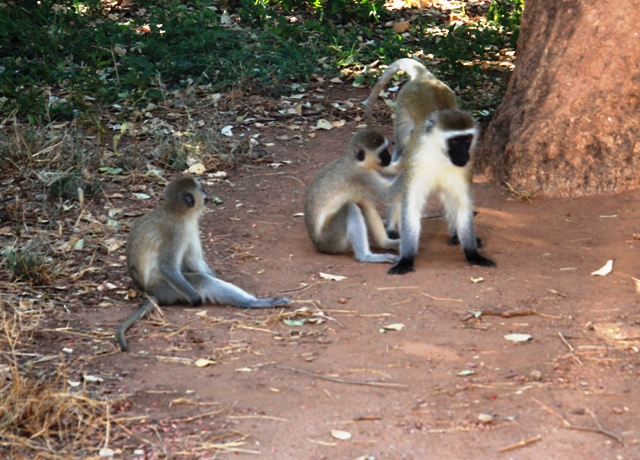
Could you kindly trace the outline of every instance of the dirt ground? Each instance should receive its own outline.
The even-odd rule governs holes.
[[[481,251],[498,263],[495,269],[468,266],[459,248],[447,245],[446,225],[442,219],[424,219],[420,251],[414,272],[400,277],[386,274],[390,265],[357,263],[351,255],[326,255],[316,252],[307,236],[301,214],[305,187],[322,165],[342,155],[355,123],[298,140],[278,141],[270,149],[281,164],[277,169],[265,162],[231,172],[228,179],[205,187],[224,204],[212,206],[200,222],[207,257],[218,276],[262,297],[285,293],[295,301],[286,308],[248,311],[216,306],[197,308],[166,307],[128,331],[129,353],[119,353],[109,333],[101,339],[49,332],[45,346],[87,355],[80,372],[104,378],[101,393],[126,399],[121,416],[130,418],[131,434],[115,436],[111,444],[118,458],[239,458],[298,459],[640,459],[640,314],[634,277],[640,278],[640,192],[597,198],[516,200],[509,191],[478,177],[475,184],[476,228],[486,245]],[[140,304],[140,299],[125,300],[122,291],[105,291],[101,301],[70,312],[64,319],[77,330],[110,332]],[[105,261],[105,281],[128,287],[121,249]],[[590,274],[613,259],[613,271],[605,277]],[[135,215],[141,202],[113,202]],[[505,334],[531,334],[527,342],[508,341]],[[339,281],[322,279],[320,272],[347,277]],[[263,143],[286,132],[264,132]],[[194,365],[199,358],[211,361],[205,368]],[[338,440],[339,432],[349,432],[350,439]],[[395,324],[405,325],[400,331],[383,327]]]

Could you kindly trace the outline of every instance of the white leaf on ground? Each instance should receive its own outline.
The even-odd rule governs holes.
[[[344,276],[327,274],[322,272],[319,272],[319,276],[324,279],[336,281],[340,281],[346,279],[346,277]]]
[[[592,276],[605,276],[612,272],[613,264],[613,260],[609,260],[602,268],[591,273]]]
[[[512,333],[514,334],[509,334],[504,336],[505,339],[510,341],[519,342],[524,342],[528,341],[532,339],[532,336],[528,334]]]
[[[324,119],[319,119],[316,125],[316,129],[322,129],[329,130],[333,129],[334,126],[328,121]]]
[[[331,436],[337,439],[342,440],[347,440],[351,438],[352,436],[350,432],[339,430],[335,429],[331,430]]]

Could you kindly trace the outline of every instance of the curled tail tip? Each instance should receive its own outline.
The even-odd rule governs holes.
[[[116,334],[117,341],[119,347],[122,352],[126,352],[130,350],[126,342],[126,340],[122,331],[118,330]]]

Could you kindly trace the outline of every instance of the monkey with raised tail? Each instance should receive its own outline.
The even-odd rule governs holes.
[[[368,262],[396,263],[399,259],[397,255],[387,253],[383,254],[371,253],[368,236],[370,232],[375,245],[380,248],[398,250],[399,241],[388,239],[383,222],[375,206],[376,201],[388,202],[391,180],[398,172],[398,167],[390,166],[391,156],[388,150],[388,141],[379,131],[368,129],[357,133],[351,138],[347,150],[347,154],[327,165],[318,173],[306,191],[304,213],[306,228],[313,243],[320,252],[338,254],[353,251],[356,261]]]
[[[153,298],[160,305],[185,304],[196,306],[208,303],[244,308],[264,308],[289,303],[290,299],[284,297],[259,299],[234,285],[216,278],[204,259],[199,233],[198,221],[206,206],[207,196],[196,179],[189,176],[183,176],[170,181],[164,192],[164,203],[154,211],[135,220],[131,228],[127,245],[127,265],[129,273],[136,287]],[[154,303],[147,298],[142,307],[119,326],[116,336],[119,346],[124,351],[128,350],[124,333],[139,319],[150,312],[154,307]]]
[[[404,84],[397,97],[394,133],[396,144],[392,165],[403,163],[403,168],[392,184],[392,202],[387,228],[390,236],[400,236],[400,261],[389,270],[389,274],[403,274],[414,270],[414,261],[418,251],[421,228],[421,211],[431,193],[438,193],[444,206],[452,244],[461,244],[465,258],[470,264],[491,267],[496,263],[477,252],[482,241],[475,236],[471,188],[473,176],[473,157],[478,135],[478,127],[472,116],[458,107],[455,94],[448,86],[436,78],[420,63],[412,59],[400,59],[391,64],[380,77],[366,103],[366,117],[369,125],[373,125],[372,114],[373,105],[380,92],[397,72],[404,71],[410,76],[410,80]]]

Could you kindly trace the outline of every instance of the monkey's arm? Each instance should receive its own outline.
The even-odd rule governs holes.
[[[360,207],[354,203],[349,203],[347,214],[347,227],[346,232],[348,242],[354,252],[355,258],[358,262],[379,263],[396,263],[399,258],[393,254],[375,254],[371,252],[368,239],[368,234],[367,223]],[[384,232],[381,220],[378,214],[378,218],[382,233]]]
[[[182,298],[168,302],[161,298],[159,299],[162,304],[170,303],[174,303],[177,301],[186,301],[192,306],[198,306],[202,304],[203,300],[197,290],[192,286],[179,269],[168,266],[163,266],[161,265],[159,270],[162,276],[162,281],[175,290]]]
[[[370,232],[374,242],[377,247],[387,249],[392,249],[398,251],[400,242],[398,239],[390,239],[387,234],[382,220],[378,212],[373,203],[365,199],[361,204],[361,207],[367,227]]]
[[[183,265],[182,272],[191,272],[204,273],[215,277],[215,275],[204,259],[201,245],[199,240],[198,240],[191,243],[183,259]]]
[[[117,330],[116,335],[117,341],[122,351],[128,351],[128,347],[126,343],[125,334],[128,329],[137,321],[152,311],[155,306],[153,302],[147,299],[139,309],[123,322]]]

